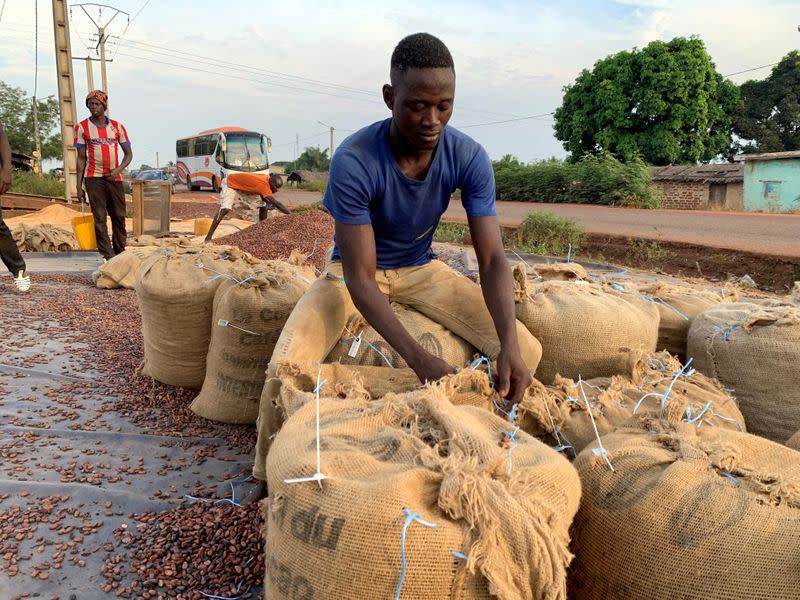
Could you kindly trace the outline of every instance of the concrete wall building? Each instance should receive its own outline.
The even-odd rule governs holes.
[[[800,212],[800,151],[739,155],[734,159],[744,164],[744,210],[755,212]]]

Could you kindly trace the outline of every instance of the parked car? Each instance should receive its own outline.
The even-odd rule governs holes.
[[[166,172],[159,170],[144,170],[142,171],[138,171],[133,178],[140,180],[151,181],[169,181],[172,185],[172,191],[174,194],[174,182]]]

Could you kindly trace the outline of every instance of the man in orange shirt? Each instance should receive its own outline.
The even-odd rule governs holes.
[[[223,188],[220,193],[220,208],[211,225],[204,241],[209,242],[222,219],[234,208],[258,209],[258,222],[267,219],[270,210],[276,209],[285,214],[292,213],[285,205],[276,199],[274,195],[282,186],[282,180],[278,175],[270,174],[268,180],[264,181],[265,177],[259,174],[241,173],[230,173],[223,183]]]
[[[125,214],[126,208],[121,173],[131,162],[133,155],[127,132],[123,125],[105,115],[108,99],[106,92],[95,90],[87,94],[86,105],[92,115],[75,126],[74,144],[78,151],[77,168],[77,194],[80,202],[85,202],[84,183],[93,215],[98,251],[105,261],[124,251],[126,242]],[[106,217],[111,216],[113,243],[109,240]],[[122,148],[124,155],[120,164],[118,146]]]

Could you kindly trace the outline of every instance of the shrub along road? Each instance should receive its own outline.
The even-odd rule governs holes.
[[[517,227],[529,211],[536,210],[549,212],[573,219],[585,228],[586,233],[640,238],[705,246],[794,258],[800,257],[800,214],[771,214],[713,211],[659,210],[633,209],[591,205],[508,202],[497,202],[497,207],[501,225],[505,227]],[[448,222],[466,223],[466,217],[459,201],[453,200],[444,218]]]

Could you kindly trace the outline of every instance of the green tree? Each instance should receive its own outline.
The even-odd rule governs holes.
[[[0,118],[8,136],[11,147],[15,151],[30,155],[35,149],[32,100],[22,88],[13,87],[0,80]],[[44,100],[37,99],[38,115],[43,159],[53,158],[58,159],[62,158],[62,143],[60,130],[58,101],[54,98],[49,98]]]
[[[140,171],[148,170],[152,170],[155,168],[145,163],[142,163],[139,168]]]
[[[800,51],[794,50],[785,56],[772,70],[768,78],[760,81],[750,80],[740,86],[741,101],[734,117],[734,132],[743,142],[738,142],[734,147],[734,151],[753,152],[770,152],[800,150]]]
[[[328,149],[321,150],[319,147],[306,147],[302,154],[294,161],[287,163],[285,167],[286,172],[301,170],[322,171],[328,171],[330,166],[330,161],[328,157]]]
[[[731,144],[732,116],[738,101],[738,91],[735,85],[719,75],[700,38],[678,38],[668,42],[654,41],[644,48],[620,52],[598,61],[591,71],[584,69],[573,84],[565,87],[562,105],[555,112],[555,134],[575,160],[586,154],[610,152],[626,161],[638,155],[651,164],[691,163],[710,160],[728,150]]]

